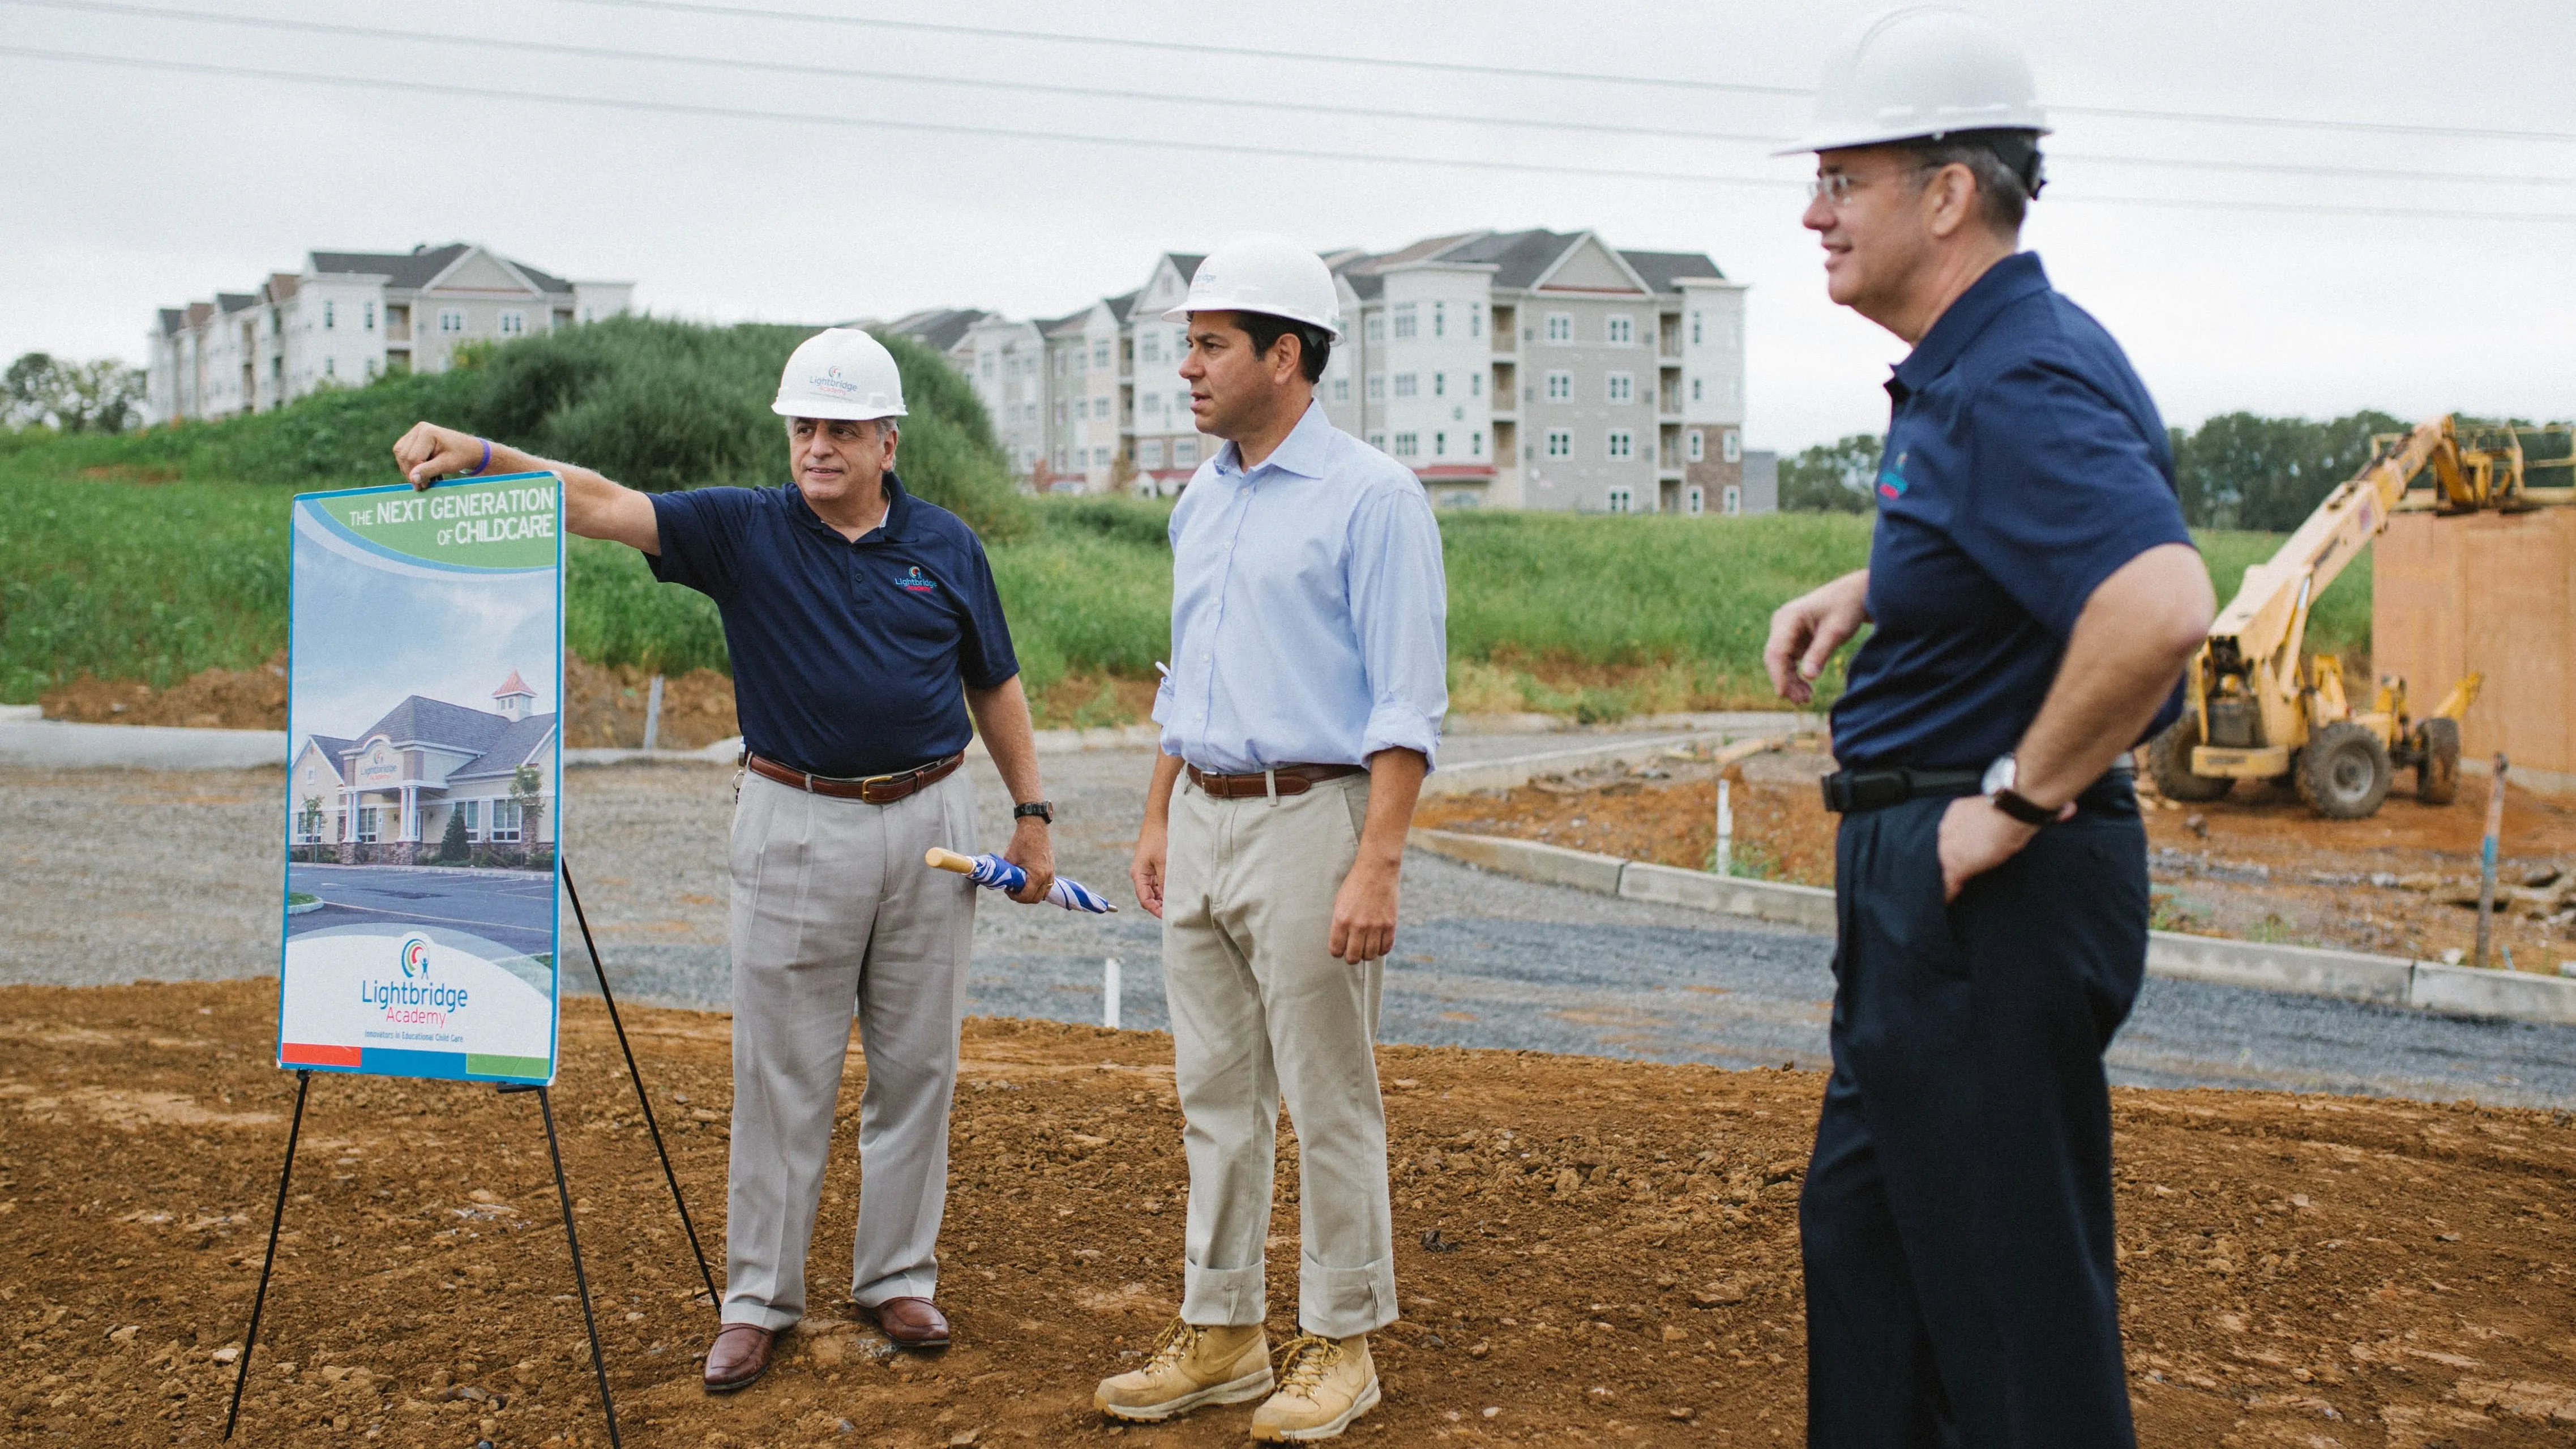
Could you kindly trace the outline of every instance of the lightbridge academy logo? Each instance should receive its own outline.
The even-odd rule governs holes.
[[[924,593],[934,591],[938,586],[936,580],[926,576],[918,565],[911,566],[906,575],[898,579],[899,586],[907,592]]]
[[[1902,497],[1909,487],[1908,481],[1901,471],[1909,454],[1905,452],[1899,452],[1892,464],[1882,468],[1877,481],[1877,491],[1883,499],[1893,500]]]
[[[429,945],[423,937],[410,936],[403,941],[399,954],[400,969],[405,979],[425,978],[430,972]]]

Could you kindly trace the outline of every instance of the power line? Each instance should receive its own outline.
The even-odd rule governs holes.
[[[817,13],[753,6],[718,5],[698,0],[572,0],[581,3],[741,19],[752,18],[927,33],[1361,67],[1802,98],[1814,95],[1813,88],[1370,56],[1214,44]],[[2576,142],[2576,132],[2561,132],[2059,104],[2049,108],[2062,113],[2189,123],[2426,135],[2452,138]]]
[[[1788,189],[1800,183],[1782,178],[1455,157],[1431,157],[1210,141],[1065,132],[709,105],[697,103],[571,94],[382,77],[355,77],[156,58],[116,56],[0,44],[0,56],[293,83],[369,91],[402,91],[464,98],[716,118],[1168,151],[1201,152],[1274,158],[1563,175],[1597,179],[1640,180],[1761,189]],[[2154,208],[2396,218],[2444,221],[2576,223],[2576,213],[2527,213],[2080,194],[2064,198],[2065,202]]]
[[[313,34],[630,62],[671,64],[723,70],[1137,102],[1477,125],[1716,142],[1781,143],[1786,136],[1673,127],[1325,104],[1257,96],[1213,96],[873,70],[809,63],[676,54],[574,43],[458,35],[276,17],[241,15],[103,0],[0,0],[1,4]],[[2144,157],[2050,149],[2051,160],[2089,164],[2419,183],[2576,187],[2576,176],[2465,172],[2196,158]]]

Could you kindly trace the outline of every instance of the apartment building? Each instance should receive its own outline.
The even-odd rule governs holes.
[[[388,373],[445,370],[459,345],[552,331],[629,310],[632,282],[570,282],[471,243],[387,254],[312,252],[299,272],[275,272],[254,290],[161,310],[147,339],[147,409],[151,420],[206,419],[271,409],[326,386],[360,386]]]
[[[1742,438],[1744,395],[1744,291],[1703,254],[1617,250],[1594,233],[1530,230],[1433,236],[1385,254],[1351,250],[1323,254],[1340,290],[1346,328],[1317,391],[1333,423],[1406,463],[1440,506],[1727,515],[1768,510],[1775,489],[1748,487]],[[1161,316],[1184,299],[1201,257],[1177,251],[1156,256],[1141,287],[1056,318],[1021,324],[984,313],[928,312],[890,324],[937,344],[978,385],[1020,475],[1037,489],[1175,494],[1218,443],[1196,431],[1178,369],[1185,352],[1184,329]],[[1027,358],[1032,334],[1044,344],[1038,376],[1018,375],[1027,390],[1006,395],[1010,349]]]

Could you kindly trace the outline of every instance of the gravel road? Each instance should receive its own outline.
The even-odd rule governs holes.
[[[1757,1065],[1823,1066],[1831,942],[1819,936],[1525,882],[1416,853],[1406,860],[1403,925],[1390,971],[1383,1032],[1387,1040]],[[283,778],[272,771],[168,773],[1,769],[0,983],[74,984],[257,976],[275,971],[280,871],[272,845]],[[2576,1029],[2448,1019],[2345,1002],[2152,979],[2110,1056],[2116,1082],[2324,1091],[2576,1108]],[[632,765],[567,773],[568,858],[621,997],[721,1008],[726,996],[724,844],[732,771],[703,765]],[[1098,751],[1047,758],[1061,869],[1126,906],[1118,916],[1085,916],[982,898],[969,1009],[979,1013],[1099,1021],[1104,959],[1122,962],[1123,1025],[1165,1027],[1157,923],[1135,908],[1124,878],[1151,756],[1142,751]],[[1488,759],[1578,744],[1563,737],[1469,737],[1446,742],[1445,760]],[[975,762],[985,845],[1007,838],[1007,799],[987,764]]]

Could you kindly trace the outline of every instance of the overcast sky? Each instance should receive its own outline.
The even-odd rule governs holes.
[[[823,321],[953,303],[1050,316],[1140,284],[1159,250],[1202,250],[1237,229],[1280,229],[1323,249],[1480,228],[1593,228],[1621,247],[1704,251],[1750,290],[1748,435],[1785,450],[1882,424],[1893,339],[1825,302],[1813,241],[1796,224],[1808,164],[1741,142],[1328,114],[1312,108],[1398,109],[1759,136],[1799,129],[1804,96],[1373,67],[671,11],[620,0],[463,0],[430,8],[269,0],[0,1],[0,359],[28,350],[140,360],[153,308],[245,289],[315,250],[397,250],[467,238],[564,276],[635,281],[639,305],[693,319]],[[2025,39],[2057,115],[2051,187],[2024,236],[2064,290],[2110,325],[2175,423],[2225,411],[2576,414],[2576,6],[2555,3],[1981,3]],[[714,0],[719,4],[1196,44],[1805,89],[1863,3],[1317,3],[1265,8],[1149,3]],[[475,88],[1042,133],[1038,138],[601,108],[121,67],[28,56],[32,49]],[[1733,178],[1726,182],[1207,153],[1061,139],[1072,134]],[[882,79],[512,51],[500,42],[587,46],[885,74]],[[2525,132],[2519,137],[2123,118],[2097,110],[2147,110]],[[263,17],[444,34],[456,45],[214,23],[174,13]],[[1038,93],[1036,84],[1136,92],[1130,100]],[[2253,209],[2254,205],[2407,211],[2403,216]],[[1190,96],[1285,102],[1285,107],[1206,106]],[[2214,207],[2124,205],[2113,198],[2220,202]],[[1001,83],[988,90],[924,83],[927,76]]]
[[[536,696],[527,707],[531,715],[556,712],[556,593],[551,573],[437,576],[427,569],[393,572],[358,562],[354,548],[324,548],[299,527],[293,541],[291,737],[297,750],[312,733],[352,739],[411,694],[470,708],[498,712],[494,693],[515,670]]]

